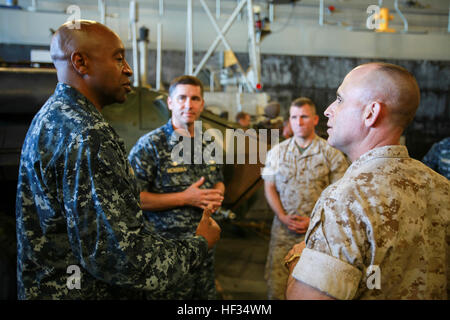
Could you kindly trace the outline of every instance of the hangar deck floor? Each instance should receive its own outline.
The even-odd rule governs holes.
[[[266,283],[264,279],[264,270],[267,254],[269,239],[268,231],[269,226],[259,223],[242,223],[238,226],[233,224],[226,223],[221,224],[222,230],[221,239],[218,244],[216,250],[216,280],[219,296],[224,300],[267,300],[267,290]]]

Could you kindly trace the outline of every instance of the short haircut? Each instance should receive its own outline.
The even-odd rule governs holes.
[[[238,112],[235,117],[237,123],[240,119],[244,119],[248,116],[251,116],[247,113],[242,111],[240,112]]]
[[[397,65],[386,63],[378,63],[381,72],[390,73],[393,78],[401,79],[398,85],[398,89],[400,92],[396,98],[397,107],[395,111],[401,119],[400,124],[404,129],[412,122],[420,103],[420,90],[414,75],[406,69]]]
[[[383,97],[383,102],[387,103],[392,115],[392,120],[404,129],[411,123],[420,104],[420,90],[414,75],[404,68],[400,66],[383,62],[366,63],[366,65],[375,65],[375,69],[371,75],[372,78],[379,79],[383,79],[382,91],[375,92],[376,96]],[[374,87],[376,85],[369,82],[368,87]]]
[[[304,97],[300,97],[292,101],[291,106],[298,107],[302,107],[305,105],[309,105],[314,114],[316,114],[316,107],[314,103],[310,98]]]
[[[203,91],[204,91],[202,82],[197,78],[193,76],[187,75],[182,75],[172,80],[170,84],[169,91],[169,96],[173,96],[172,95],[178,85],[191,85],[200,87],[201,92],[201,96],[203,99]]]

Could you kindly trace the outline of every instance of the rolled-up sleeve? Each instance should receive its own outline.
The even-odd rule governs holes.
[[[362,274],[360,270],[353,266],[336,258],[315,250],[305,248],[302,253],[301,257],[292,274],[294,278],[331,296],[343,300],[352,299],[356,294]]]
[[[338,183],[330,186],[324,191],[316,204],[312,214],[309,228],[305,237],[306,247],[293,274],[294,278],[329,295],[339,299],[353,299],[358,297],[366,266],[364,262],[369,260],[373,252],[367,247],[367,243],[375,244],[368,234],[372,234],[370,221],[364,216],[365,204],[361,193],[351,185],[346,187]]]

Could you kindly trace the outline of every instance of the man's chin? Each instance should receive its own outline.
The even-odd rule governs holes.
[[[119,103],[120,103],[120,104],[125,102],[127,99],[127,94],[123,95],[118,97],[116,97],[116,101],[114,102]]]
[[[312,137],[311,133],[306,134],[305,132],[301,132],[297,134],[293,134],[298,138],[303,139],[307,139],[311,137]]]
[[[103,106],[108,106],[114,104],[121,104],[125,102],[126,101],[126,97],[119,97],[121,98],[115,97],[116,98],[112,99],[104,104]]]
[[[185,125],[193,125],[197,119],[194,117],[184,117],[183,121]]]
[[[335,143],[332,138],[332,137],[329,136],[327,140],[327,143],[331,146],[335,148],[337,148]]]

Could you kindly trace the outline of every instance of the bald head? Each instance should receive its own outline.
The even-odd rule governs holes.
[[[403,131],[412,120],[418,107],[420,99],[420,93],[416,80],[406,69],[392,64],[375,62],[362,65],[355,68],[347,75],[337,91],[336,100],[323,112],[328,119],[328,143],[347,154],[352,161],[356,159],[369,150],[381,146],[398,144]]]
[[[389,119],[393,124],[405,129],[413,119],[420,102],[420,91],[416,80],[412,74],[402,67],[393,64],[378,62],[361,65],[354,69],[349,73],[353,78],[355,86],[353,89],[358,91],[360,101],[365,104],[375,100],[385,105],[389,113]]]
[[[99,44],[105,41],[105,36],[117,36],[116,34],[105,26],[95,21],[83,20],[79,20],[79,29],[73,28],[74,26],[72,22],[67,22],[60,26],[53,36],[50,47],[50,52],[52,60],[56,68],[63,63],[70,61],[71,55],[75,52],[81,52],[89,55],[89,53],[95,51]]]
[[[132,76],[132,71],[125,58],[125,49],[118,35],[105,26],[97,22],[84,20],[79,20],[75,29],[73,22],[64,23],[55,33],[51,42],[50,51],[53,62],[57,70],[58,81],[66,84],[77,90],[91,101],[99,111],[105,105],[117,102],[125,102],[126,94],[131,91],[129,77]]]

